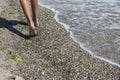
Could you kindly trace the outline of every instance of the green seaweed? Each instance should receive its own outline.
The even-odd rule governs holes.
[[[0,16],[1,18],[6,12],[5,8],[4,10],[1,11]]]
[[[24,60],[18,56],[16,55],[12,55],[12,59],[17,62],[24,62]]]
[[[9,6],[14,6],[14,3],[13,2],[9,2],[8,5]]]
[[[0,47],[0,51],[3,51],[5,48],[4,47]]]
[[[23,75],[22,79],[23,77],[23,80],[27,80],[26,76]]]
[[[5,13],[7,11],[5,9],[1,11],[1,13]]]
[[[80,62],[84,65],[87,65],[88,63],[88,61],[87,60],[83,60]]]
[[[12,50],[8,50],[7,53],[11,55],[13,54]]]
[[[9,12],[9,14],[16,14],[13,12]]]
[[[48,65],[46,62],[42,62],[41,65],[43,69],[46,69]]]
[[[7,52],[10,56],[11,54],[12,59],[17,62],[24,62],[24,60],[18,56],[12,53],[14,52],[12,50],[8,50]]]

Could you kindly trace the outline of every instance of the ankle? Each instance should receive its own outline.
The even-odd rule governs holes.
[[[34,24],[36,28],[38,25],[38,19],[34,19],[33,17]]]
[[[35,25],[33,21],[29,21],[28,24],[30,28],[31,29],[35,29]]]

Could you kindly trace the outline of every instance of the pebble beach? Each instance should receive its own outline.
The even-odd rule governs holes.
[[[26,19],[20,6],[19,0],[0,0],[0,72],[1,70],[0,76],[1,80],[120,80],[120,68],[116,66],[102,60],[92,57],[89,53],[85,51],[70,37],[70,33],[65,30],[65,28],[54,19],[55,13],[48,9],[43,7],[39,6],[39,13],[38,17],[40,26],[37,28],[38,34],[38,36],[31,38],[27,36],[29,31],[29,27],[28,27]],[[14,55],[13,54],[18,56],[24,61],[18,62],[10,56],[12,55],[10,54]]]

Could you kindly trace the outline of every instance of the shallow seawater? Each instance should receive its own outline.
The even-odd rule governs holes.
[[[65,27],[67,30],[71,32],[71,36],[72,36],[74,40],[78,42],[82,48],[87,51],[92,55],[99,58],[109,62],[120,67],[120,0],[39,0],[40,4],[44,5],[44,6],[53,10],[57,12],[57,16],[56,20],[63,24],[66,24]]]

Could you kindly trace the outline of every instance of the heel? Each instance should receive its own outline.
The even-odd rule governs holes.
[[[31,37],[34,37],[38,35],[37,32],[36,28],[34,29],[30,29],[30,30],[29,34],[30,32],[29,36]]]

